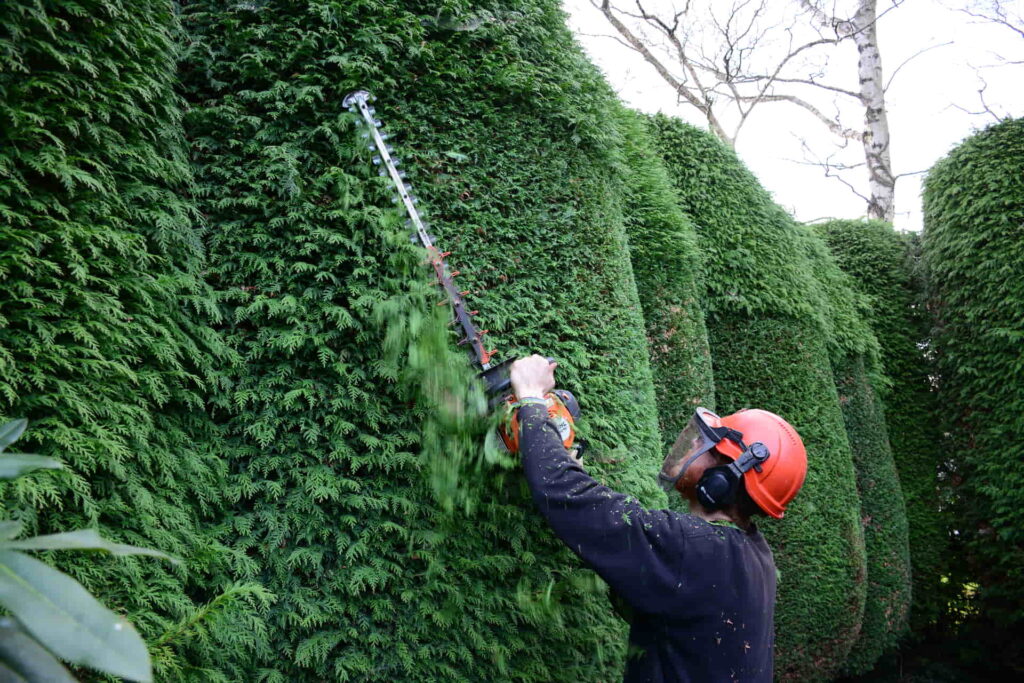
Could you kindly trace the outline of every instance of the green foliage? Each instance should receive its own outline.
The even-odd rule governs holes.
[[[700,259],[693,224],[683,212],[667,172],[639,115],[630,111],[622,111],[620,125],[626,144],[627,193],[625,197],[626,225],[629,240],[631,261],[643,311],[656,394],[663,449],[669,448],[698,405],[714,408],[714,388],[704,315],[699,303],[703,290]]]
[[[888,436],[885,418],[876,389],[885,385],[879,365],[879,344],[866,318],[871,315],[871,300],[857,290],[853,279],[840,269],[821,238],[800,226],[806,233],[803,240],[818,286],[816,308],[824,313],[832,367],[844,422],[851,448],[858,489],[867,563],[867,591],[863,621],[858,638],[843,667],[845,674],[857,674],[869,671],[883,652],[893,647],[906,629],[910,603],[910,568],[906,510]]]
[[[868,380],[862,357],[848,357],[847,362],[834,365],[834,372],[845,424],[853,454],[861,505],[861,522],[863,526],[867,561],[867,595],[861,632],[844,666],[844,673],[857,674],[869,671],[885,651],[892,649],[906,632],[911,605],[911,567],[909,551],[907,514],[880,399]]]
[[[65,574],[19,551],[62,550],[98,550],[117,555],[147,555],[171,560],[162,552],[108,542],[91,529],[17,539],[22,526],[18,521],[0,521],[0,606],[12,616],[0,619],[0,673],[5,679],[39,683],[74,680],[55,657],[135,681],[152,681],[152,669],[145,643],[130,623],[102,605],[79,583]],[[34,458],[36,468],[60,469],[59,462],[41,456],[6,453],[6,448],[23,434],[28,422],[21,418],[0,426],[0,464],[12,459],[25,463]],[[13,479],[24,473],[11,470],[9,474],[0,474],[0,479]]]
[[[923,290],[914,275],[914,251],[910,236],[897,234],[889,224],[879,221],[831,221],[814,227],[826,240],[840,267],[851,276],[857,289],[867,297],[870,304],[865,314],[880,343],[882,365],[890,387],[883,392],[885,419],[907,513],[913,583],[910,622],[912,631],[919,631],[938,620],[948,598],[940,582],[949,552],[945,519],[939,508],[937,473],[942,455],[942,436],[935,417],[938,408],[929,380],[929,363],[922,349],[927,342],[930,323],[922,305]]]
[[[865,551],[850,447],[844,428],[829,358],[829,347],[840,343],[820,305],[824,295],[807,259],[808,237],[769,197],[731,151],[707,133],[660,115],[649,121],[685,209],[697,228],[698,244],[704,257],[706,290],[702,304],[706,312],[718,408],[723,414],[745,407],[759,407],[778,413],[794,425],[808,449],[809,469],[806,484],[781,521],[764,524],[781,574],[776,615],[776,672],[782,679],[821,680],[833,674],[843,662],[859,634],[865,599]]]
[[[202,524],[220,508],[225,467],[218,454],[215,427],[202,412],[203,394],[218,381],[218,367],[233,362],[230,353],[198,318],[216,316],[208,291],[198,277],[203,260],[195,207],[186,197],[190,179],[175,84],[172,7],[166,0],[89,0],[67,1],[13,0],[0,4],[0,286],[0,415],[27,416],[34,426],[25,441],[42,455],[59,454],[66,468],[54,476],[23,478],[0,486],[0,509],[34,533],[89,526],[120,542],[163,549],[189,561],[181,568],[134,557],[84,561],[76,554],[56,554],[53,562],[152,638],[193,611],[189,588],[194,580],[214,587],[204,573],[212,571],[224,553]]]
[[[942,427],[951,435],[950,458],[957,487],[957,530],[966,545],[969,575],[981,584],[981,612],[996,624],[997,635],[1010,633],[1024,622],[1024,526],[1019,521],[1024,498],[1024,452],[1020,437],[1024,426],[1024,284],[1024,119],[1004,121],[967,139],[931,169],[925,182],[923,247],[936,319],[933,340],[938,367]],[[1008,660],[1021,662],[1019,639],[1013,639]]]
[[[621,675],[625,638],[599,583],[544,527],[517,472],[495,466],[466,439],[459,457],[438,452],[467,397],[456,392],[448,416],[429,422],[444,387],[459,389],[451,354],[440,358],[432,289],[421,251],[409,244],[350,115],[339,106],[349,89],[370,88],[442,246],[455,252],[450,259],[502,358],[535,350],[560,360],[559,384],[577,393],[585,413],[579,429],[594,447],[591,470],[612,485],[654,501],[659,443],[641,311],[627,256],[621,206],[620,137],[608,124],[617,107],[611,92],[573,44],[556,1],[418,3],[359,0],[352,2],[189,3],[183,10],[182,92],[191,107],[186,119],[203,212],[210,226],[208,276],[223,314],[222,333],[243,361],[212,395],[217,414],[223,420],[232,473],[224,541],[232,546],[233,578],[259,578],[277,597],[265,624],[271,648],[255,656],[230,650],[209,664],[238,680],[610,680]],[[471,412],[454,428],[460,439],[479,427]]]

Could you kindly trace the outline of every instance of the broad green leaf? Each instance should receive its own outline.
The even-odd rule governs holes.
[[[5,541],[13,539],[20,533],[22,526],[21,522],[10,520],[0,521],[0,541]]]
[[[24,681],[28,683],[74,683],[75,679],[70,673],[51,653],[28,634],[12,618],[0,618],[0,660],[7,670],[0,669],[0,681]]]
[[[150,549],[115,543],[102,538],[95,529],[82,529],[76,531],[45,535],[14,541],[0,542],[0,549],[13,550],[95,550],[108,552],[115,555],[146,555],[178,563],[177,559],[157,550]]]
[[[40,561],[18,552],[0,549],[0,605],[13,614],[29,633],[61,659],[135,681],[148,682],[152,680],[151,664],[144,642],[131,624],[102,605],[75,580]]]
[[[31,454],[9,454],[0,456],[0,479],[12,479],[38,469],[62,469],[61,463],[53,458]]]
[[[28,423],[27,419],[23,418],[7,422],[0,427],[0,453],[2,453],[8,446],[19,438],[25,430]]]

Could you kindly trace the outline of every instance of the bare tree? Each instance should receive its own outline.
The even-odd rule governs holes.
[[[947,4],[948,8],[973,18],[975,24],[990,24],[1001,27],[1024,39],[1024,14],[1020,0],[958,0]],[[991,104],[986,97],[990,81],[985,77],[988,71],[1024,65],[1024,49],[1024,42],[1017,42],[1018,52],[1010,57],[990,49],[987,54],[993,59],[988,63],[971,65],[975,72],[979,86],[976,91],[978,103],[972,109],[955,103],[951,106],[973,116],[985,116],[999,122],[1012,117],[1010,111]],[[1008,43],[1003,47],[1009,47],[1012,43]]]
[[[981,21],[1000,25],[1017,34],[1020,38],[1024,39],[1024,16],[1022,12],[1020,2],[1013,0],[974,0],[965,7],[959,9],[962,12]]]
[[[869,193],[865,198],[868,216],[892,221],[896,176],[891,168],[889,129],[884,98],[892,79],[884,82],[877,36],[877,19],[900,5],[903,0],[888,0],[883,12],[877,12],[878,0],[848,0],[851,13],[841,15],[831,0],[794,0],[788,3],[770,0],[681,0],[669,3],[672,8],[655,10],[651,0],[590,0],[617,32],[616,40],[638,52],[677,93],[678,101],[695,107],[705,117],[711,131],[732,147],[754,108],[761,104],[783,102],[805,111],[834,135],[842,148],[855,141],[863,147],[863,164],[820,163],[828,173],[863,166],[868,171]],[[824,73],[836,47],[846,42],[857,46],[857,86],[847,88],[831,83]],[[855,126],[843,122],[852,105],[863,112],[863,122]],[[819,100],[822,92],[832,97],[832,110],[827,114]]]

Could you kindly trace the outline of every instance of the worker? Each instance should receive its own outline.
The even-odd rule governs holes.
[[[590,477],[566,449],[556,426],[549,418],[545,397],[553,390],[555,364],[538,354],[515,361],[509,374],[518,405],[519,447],[533,501],[558,537],[605,580],[617,597],[632,609],[625,682],[772,682],[773,676],[774,610],[777,574],[771,550],[751,518],[762,514],[779,519],[804,482],[807,455],[798,433],[778,415],[762,410],[743,410],[723,418],[699,407],[672,447],[658,476],[668,495],[680,494],[688,503],[690,513],[645,509],[637,500],[609,489]]]

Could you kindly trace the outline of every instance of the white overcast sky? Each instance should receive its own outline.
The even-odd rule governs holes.
[[[893,164],[896,174],[926,170],[966,136],[995,121],[990,115],[971,115],[953,106],[979,110],[980,73],[987,83],[985,101],[998,115],[1024,116],[1024,38],[1005,27],[980,22],[954,9],[967,6],[972,0],[906,0],[879,21],[879,44],[886,79],[906,58],[935,45],[900,68],[887,95]],[[822,169],[797,163],[804,158],[797,135],[827,154],[834,139],[820,123],[787,103],[765,103],[756,109],[737,139],[737,153],[781,205],[803,222],[825,217],[855,218],[864,216],[865,203],[837,180],[825,178]],[[641,111],[670,113],[706,129],[706,121],[691,107],[676,104],[676,94],[637,53],[611,39],[592,34],[614,34],[614,30],[588,0],[562,0],[571,28],[591,59],[599,66],[623,101]],[[896,190],[896,228],[915,231],[921,228],[920,174],[899,178]],[[844,54],[832,59],[826,79],[835,85],[857,90],[856,51],[852,43],[841,46]],[[866,195],[866,172],[861,169],[848,172],[846,177]],[[1024,13],[1024,0],[1011,0],[1005,4],[1019,17]],[[860,128],[863,115],[855,110],[844,124]],[[671,6],[672,0],[647,0],[645,7]],[[633,5],[633,0],[613,0],[623,6]],[[880,12],[892,0],[879,0]],[[774,3],[792,3],[796,0],[770,0]]]

